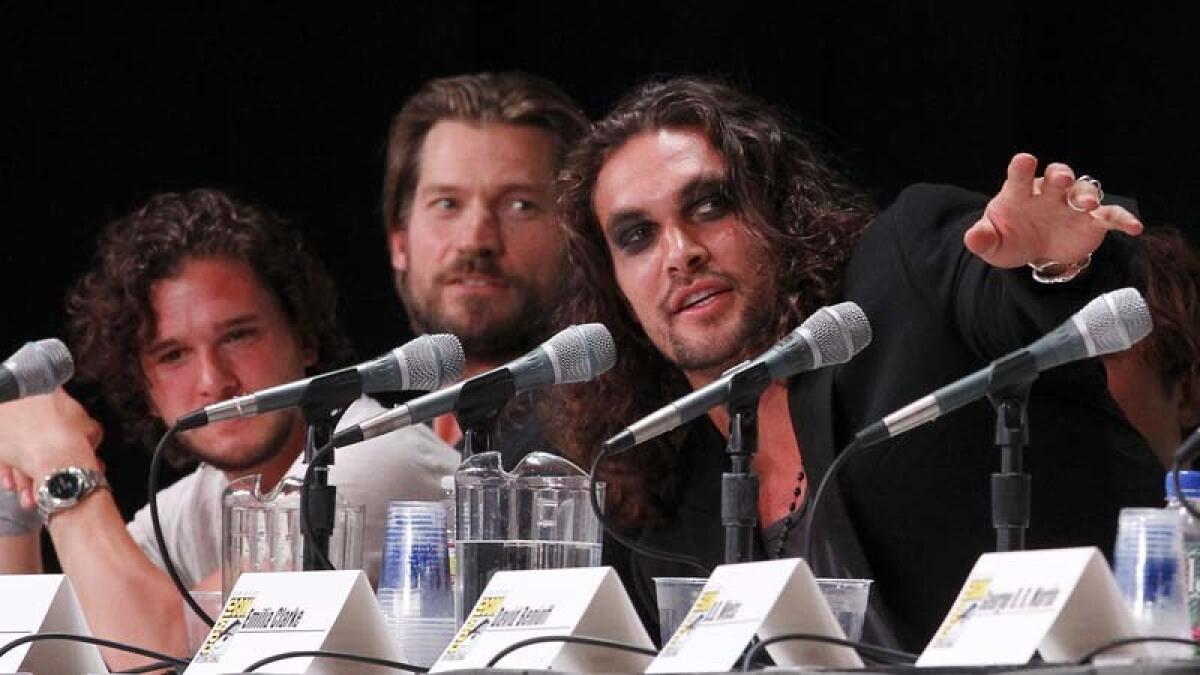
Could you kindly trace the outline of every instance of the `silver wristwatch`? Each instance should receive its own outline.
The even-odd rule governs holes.
[[[57,470],[47,475],[38,489],[36,498],[38,510],[44,521],[48,521],[50,516],[75,506],[84,498],[100,487],[106,490],[109,486],[104,474],[99,471],[72,466]]]

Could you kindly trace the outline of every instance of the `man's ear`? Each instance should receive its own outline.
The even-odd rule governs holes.
[[[407,230],[398,224],[394,224],[390,230],[388,236],[388,247],[392,265],[395,271],[402,273],[408,272]]]

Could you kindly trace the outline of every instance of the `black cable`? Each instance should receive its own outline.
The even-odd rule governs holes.
[[[593,460],[588,474],[590,503],[593,511],[604,531],[619,543],[632,551],[648,557],[670,562],[680,563],[700,571],[703,576],[707,577],[711,574],[711,570],[694,557],[686,555],[669,553],[635,542],[616,531],[606,518],[599,500],[597,474],[599,463],[608,455],[602,450]]]
[[[485,668],[492,668],[503,658],[513,652],[528,646],[544,643],[555,642],[573,643],[614,649],[651,656],[657,656],[658,652],[652,649],[637,646],[605,639],[580,636],[541,636],[518,641],[509,645],[498,652],[486,663]]]
[[[1140,637],[1123,638],[1106,643],[1086,654],[1077,661],[1077,665],[1088,665],[1097,656],[1108,651],[1132,644],[1147,643],[1154,642],[1187,645],[1194,647],[1200,647],[1200,642],[1184,638],[1146,636]]]
[[[177,431],[177,427],[173,425],[164,434],[157,445],[153,454],[149,470],[148,489],[149,508],[154,536],[162,558],[164,567],[184,601],[196,615],[209,627],[214,626],[214,621],[194,599],[180,577],[168,551],[162,528],[157,504],[158,480],[164,449],[169,439],[173,437]]]
[[[300,518],[302,533],[304,538],[303,545],[307,548],[311,547],[318,561],[326,571],[336,569],[323,549],[315,544],[316,538],[312,528],[311,511],[308,507],[308,503],[310,494],[307,488],[311,484],[316,468],[334,448],[332,439],[312,455],[307,466],[303,479],[304,488],[301,493],[300,508]]]
[[[157,659],[162,662],[186,667],[191,664],[189,660],[155,651],[106,639],[89,636],[64,633],[38,633],[18,638],[0,647],[0,658],[20,645],[45,640],[56,640],[71,641],[111,648],[139,655]]]
[[[126,674],[147,673],[166,669],[170,669],[170,672],[176,675],[180,674],[182,666],[177,666],[174,663],[165,661],[158,661],[142,666],[118,671],[114,671],[114,673]]]
[[[247,666],[241,671],[247,673],[254,672],[259,668],[275,662],[293,658],[316,657],[338,659],[359,662],[418,673],[428,673],[428,668],[385,659],[348,653],[319,650],[285,652],[266,657]]]
[[[779,642],[800,640],[825,643],[853,648],[862,655],[885,663],[900,664],[910,664],[916,661],[917,656],[913,654],[880,646],[817,634],[801,633],[790,633],[775,636],[762,640],[748,649],[742,659],[741,671],[748,672],[754,660],[766,647]]]
[[[862,448],[858,436],[838,454],[831,464],[820,482],[810,505],[805,502],[808,508],[809,526],[805,534],[805,541],[804,548],[805,554],[810,560],[814,558],[813,544],[814,540],[814,532],[817,526],[817,514],[820,501],[828,485],[840,468],[845,459]]]

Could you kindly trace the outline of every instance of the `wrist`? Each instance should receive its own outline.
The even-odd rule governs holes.
[[[1035,281],[1045,284],[1065,283],[1074,279],[1090,265],[1092,257],[1090,253],[1082,259],[1072,262],[1064,262],[1041,259],[1029,262],[1028,266],[1032,269],[1032,276]]]

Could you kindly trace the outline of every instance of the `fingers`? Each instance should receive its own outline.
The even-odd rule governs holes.
[[[1077,211],[1084,212],[1092,211],[1100,207],[1103,195],[1097,180],[1085,178],[1072,183],[1065,196],[1068,206]]]
[[[1091,210],[1090,215],[1106,229],[1113,230],[1118,230],[1130,235],[1136,236],[1142,233],[1144,226],[1136,216],[1123,207],[1115,205],[1103,205]]]
[[[36,502],[34,497],[31,479],[21,472],[13,472],[13,476],[16,490],[19,494],[21,506],[26,509],[31,509],[36,507]]]
[[[1066,164],[1056,162],[1047,165],[1044,172],[1044,179],[1041,186],[1041,193],[1055,200],[1063,200],[1067,198],[1067,194],[1075,183],[1074,171]]]
[[[1015,198],[1027,198],[1035,193],[1034,181],[1036,177],[1037,158],[1028,153],[1018,153],[1011,159],[1006,171],[1006,179],[1000,191],[1002,195]]]
[[[1001,238],[997,228],[986,215],[980,219],[964,233],[964,244],[968,250],[987,262],[994,264],[993,259],[994,254],[1000,246]]]

